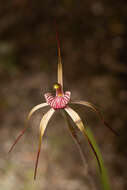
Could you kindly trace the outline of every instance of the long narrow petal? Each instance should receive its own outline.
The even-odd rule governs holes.
[[[101,167],[100,159],[99,161],[98,155],[94,147],[94,146],[89,138],[87,134],[84,126],[81,120],[81,119],[77,113],[71,108],[67,106],[65,109],[66,111],[70,116],[79,129],[87,139],[88,142],[91,147],[91,149],[92,149],[98,163],[98,165],[101,173],[102,170]]]
[[[20,133],[10,148],[8,152],[9,154],[11,152],[16,144],[19,140],[24,134],[26,131],[28,127],[28,126],[24,128]]]
[[[28,123],[27,125],[20,133],[10,148],[8,152],[11,152],[16,144],[24,134],[29,126],[28,127]],[[33,107],[28,116],[28,120],[29,120],[33,113],[39,109],[43,107],[48,106],[48,104],[47,103],[43,103],[38,105],[34,107]]]
[[[83,149],[82,148],[80,141],[76,133],[76,132],[75,128],[71,125],[70,121],[66,113],[67,112],[61,112],[64,113],[64,116],[67,123],[67,128],[75,143],[78,149],[81,156],[83,162],[86,167],[86,161]],[[87,171],[87,168],[86,169]]]
[[[39,157],[41,148],[42,138],[44,134],[45,130],[50,119],[55,111],[55,110],[51,108],[42,118],[40,124],[40,131],[39,142],[39,146],[37,154],[35,166],[34,179],[36,179],[37,169]]]
[[[46,103],[41,103],[41,104],[34,106],[31,110],[28,115],[28,120],[29,120],[33,113],[39,109],[44,107],[49,105]]]
[[[104,125],[105,126],[109,128],[116,136],[119,136],[119,134],[105,121],[102,114],[98,108],[96,106],[89,102],[85,101],[73,101],[70,103],[75,104],[80,104],[90,108],[95,112],[96,112],[99,118],[102,122]]]
[[[58,31],[56,22],[55,20],[56,34],[57,45],[58,51],[58,83],[61,84],[62,89],[63,87],[63,74],[62,67],[61,56],[60,45],[60,41],[58,35]]]

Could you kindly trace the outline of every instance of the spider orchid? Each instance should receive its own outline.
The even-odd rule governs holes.
[[[83,151],[80,145],[80,142],[77,135],[74,127],[70,125],[67,114],[68,115],[69,115],[72,120],[85,137],[89,144],[94,154],[98,164],[101,173],[101,165],[96,151],[92,142],[87,134],[86,130],[87,126],[83,124],[83,123],[80,117],[77,112],[72,109],[72,108],[68,106],[71,104],[76,104],[83,105],[89,108],[93,111],[96,112],[99,118],[103,123],[103,124],[111,130],[114,134],[118,136],[117,132],[109,126],[107,122],[103,119],[103,115],[102,114],[98,109],[98,108],[89,102],[77,100],[75,101],[70,101],[71,93],[70,91],[63,92],[63,75],[61,57],[60,47],[60,43],[58,38],[57,25],[56,28],[56,34],[58,53],[58,65],[57,82],[58,83],[54,84],[54,89],[56,90],[56,94],[55,96],[50,93],[48,93],[44,94],[44,95],[46,102],[44,103],[39,104],[32,108],[28,115],[28,119],[29,121],[34,112],[38,110],[41,108],[48,106],[50,107],[49,112],[45,113],[40,122],[39,137],[39,145],[36,160],[35,166],[34,179],[36,179],[37,169],[38,163],[41,147],[42,142],[42,138],[46,129],[48,123],[51,118],[56,110],[61,110],[61,109],[65,111],[65,116],[67,120],[69,125],[68,126],[69,131],[75,142],[77,144],[82,157],[84,157]],[[21,132],[11,147],[9,151],[10,152],[11,152],[15,145],[25,132],[27,128],[26,126]]]

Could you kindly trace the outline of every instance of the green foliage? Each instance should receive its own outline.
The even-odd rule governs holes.
[[[93,146],[94,146],[94,150],[95,149],[97,154],[100,161],[101,166],[102,170],[101,175],[99,172],[99,174],[103,188],[105,190],[111,190],[111,188],[108,177],[107,171],[105,167],[103,159],[100,151],[95,139],[89,127],[87,127],[86,132],[88,136],[91,141]]]
[[[1,43],[0,46],[0,71],[7,72],[5,73],[11,74],[15,74],[18,70],[19,65],[18,64],[16,60],[16,57],[14,47],[12,46],[8,43]]]

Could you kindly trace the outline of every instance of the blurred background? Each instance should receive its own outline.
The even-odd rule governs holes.
[[[64,74],[64,84],[65,90],[71,90],[72,94],[72,99],[77,99],[89,101],[100,107],[104,114],[105,118],[120,135],[120,138],[115,137],[107,128],[102,125],[93,113],[81,106],[74,106],[75,110],[79,113],[82,119],[86,119],[95,136],[103,156],[113,190],[127,190],[127,151],[126,147],[127,141],[127,130],[126,126],[127,118],[126,112],[127,100],[127,87],[126,83],[127,75],[127,4],[125,0],[120,1],[108,0],[96,1],[98,0],[87,0],[80,2],[76,0],[56,0],[52,1],[17,0],[0,0],[0,108],[0,118],[1,122],[0,129],[0,142],[1,146],[0,157],[0,186],[1,190],[37,190],[66,190],[97,190],[102,189],[100,183],[96,170],[96,163],[88,145],[79,132],[79,136],[86,156],[86,164],[88,171],[84,168],[78,151],[65,126],[66,124],[59,112],[55,114],[48,126],[45,135],[39,163],[37,181],[33,180],[34,167],[38,142],[38,138],[39,122],[42,116],[47,110],[47,108],[38,111],[31,120],[29,130],[19,142],[11,154],[7,153],[11,145],[20,131],[25,127],[26,117],[32,107],[45,101],[43,94],[52,90],[52,86],[56,82],[57,62],[57,50],[55,33],[54,18],[56,18],[60,37]]]

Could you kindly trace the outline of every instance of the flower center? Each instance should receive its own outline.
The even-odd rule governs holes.
[[[55,85],[53,86],[56,91],[56,96],[63,96],[63,92],[62,88],[60,84],[56,83],[57,84],[53,84]]]

